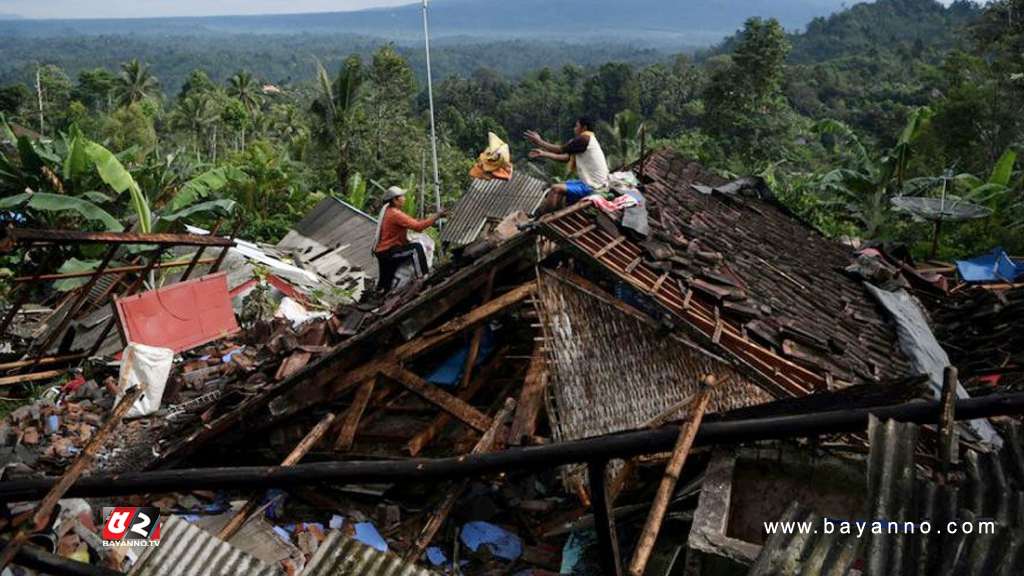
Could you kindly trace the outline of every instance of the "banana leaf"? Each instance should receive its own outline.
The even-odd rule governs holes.
[[[108,231],[123,231],[123,226],[110,214],[95,204],[85,199],[59,194],[31,192],[27,192],[0,199],[0,209],[24,208],[51,213],[73,212],[90,221],[102,223]]]
[[[129,191],[133,207],[138,217],[139,233],[152,233],[152,216],[148,201],[130,173],[122,164],[113,153],[97,143],[89,142],[86,145],[86,150],[89,157],[94,163],[101,178],[108,185],[118,194]]]
[[[202,214],[206,213],[210,214],[225,215],[229,214],[236,208],[236,201],[228,199],[218,199],[192,205],[179,211],[168,214],[160,215],[158,220],[172,222],[197,214]]]

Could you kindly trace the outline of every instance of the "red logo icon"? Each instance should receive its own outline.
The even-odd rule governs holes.
[[[154,545],[160,541],[160,516],[159,509],[155,507],[115,507],[103,509],[105,520],[103,525],[102,536],[105,545]]]

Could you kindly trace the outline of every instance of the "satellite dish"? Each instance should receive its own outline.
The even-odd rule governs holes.
[[[991,216],[992,210],[986,207],[965,201],[955,196],[947,196],[943,198],[917,197],[895,197],[890,200],[894,208],[931,222],[946,221],[964,221],[980,219]]]
[[[948,170],[942,177],[943,184],[941,198],[898,196],[891,199],[891,203],[896,210],[907,213],[934,224],[934,232],[930,257],[934,258],[937,253],[942,222],[961,222],[986,218],[992,215],[992,210],[984,206],[966,201],[957,196],[947,194],[948,183],[952,178],[952,170]]]

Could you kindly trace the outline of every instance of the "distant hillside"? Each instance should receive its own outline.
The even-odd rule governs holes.
[[[858,3],[847,9],[828,16],[813,19],[804,31],[790,35],[792,46],[790,63],[805,64],[825,61],[848,56],[862,56],[877,52],[890,52],[908,49],[920,52],[927,50],[942,51],[951,47],[957,42],[961,28],[981,14],[981,8],[972,2],[957,0],[948,7],[936,0],[878,0]],[[732,52],[740,37],[734,35],[713,50],[712,54]]]
[[[814,18],[828,15],[842,7],[843,0],[696,0],[674,1],[654,0],[518,0],[507,2],[480,0],[435,0],[432,5],[432,28],[439,37],[456,35],[495,38],[542,36],[557,38],[602,37],[618,41],[643,39],[653,42],[682,42],[688,44],[711,44],[733,32],[750,16],[776,17],[789,29],[800,29]],[[0,23],[0,35],[50,36],[128,34],[137,35],[165,35],[207,33],[347,33],[400,39],[420,31],[419,4],[359,11],[308,14],[119,20],[56,20],[9,22]]]

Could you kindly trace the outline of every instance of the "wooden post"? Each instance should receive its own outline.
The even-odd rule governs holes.
[[[110,263],[119,248],[118,244],[110,245],[99,266],[85,285],[80,288],[80,291],[69,308],[67,313],[60,321],[56,329],[48,335],[37,349],[39,354],[45,354],[50,345],[63,334],[66,328],[77,314],[88,297],[91,290]]]
[[[335,413],[327,413],[289,454],[282,462],[281,467],[293,466],[298,463],[322,438],[336,417]],[[259,501],[255,496],[251,496],[239,510],[221,530],[216,536],[222,540],[227,541],[235,535],[258,508]]]
[[[706,385],[698,394],[689,412],[687,420],[680,426],[680,433],[661,482],[629,568],[629,576],[642,576],[652,552],[674,490],[710,400],[710,391],[708,385],[713,384],[715,378],[708,376],[702,384]]]
[[[334,451],[338,452],[350,450],[354,442],[355,436],[360,422],[373,393],[376,383],[377,378],[370,378],[360,386],[356,393],[352,404],[346,413],[340,433],[334,446]]]
[[[622,572],[620,554],[612,504],[607,483],[607,461],[588,462],[588,473],[592,502],[592,507],[600,552],[602,568],[605,576],[621,576]]]
[[[938,479],[940,485],[945,484],[952,462],[955,458],[957,446],[955,441],[956,437],[955,421],[958,378],[958,371],[956,367],[950,366],[945,369],[943,387],[941,395],[941,411],[939,427],[939,437],[938,456],[940,464]]]
[[[432,541],[452,510],[458,498],[468,486],[469,480],[461,480],[449,492],[428,520],[406,558],[410,561],[416,561],[423,553]],[[516,405],[515,399],[507,398],[502,408],[494,418],[490,427],[483,435],[472,450],[470,454],[482,454],[493,450],[498,436],[498,432],[515,409]]]
[[[43,530],[49,522],[54,509],[59,501],[90,465],[99,450],[118,426],[124,417],[144,391],[140,385],[123,394],[125,394],[112,411],[106,422],[92,437],[72,464],[41,501],[32,518],[32,528],[36,531]],[[27,540],[31,531],[23,526],[0,554],[0,569],[8,565]],[[119,390],[124,391],[127,385],[127,380],[132,364],[132,355],[130,350],[123,356]]]

